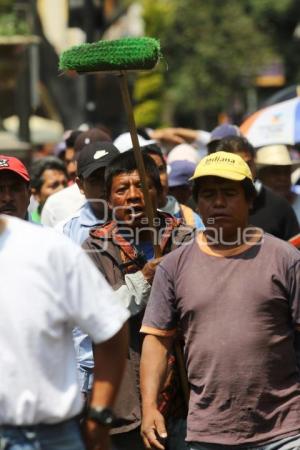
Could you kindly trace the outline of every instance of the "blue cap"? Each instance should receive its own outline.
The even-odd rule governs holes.
[[[195,172],[196,164],[186,160],[178,160],[169,164],[169,170],[168,181],[169,187],[173,187],[190,184],[189,180]]]
[[[227,137],[234,136],[238,136],[238,137],[242,136],[242,135],[238,126],[230,124],[223,124],[218,126],[212,130],[209,143],[210,143],[214,141],[220,140]]]

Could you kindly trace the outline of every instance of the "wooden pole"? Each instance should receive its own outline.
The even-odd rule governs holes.
[[[119,75],[120,84],[123,101],[128,118],[128,123],[138,170],[140,175],[143,193],[145,201],[146,212],[148,219],[150,228],[155,230],[154,221],[154,216],[153,207],[149,193],[144,163],[141,150],[139,145],[135,121],[128,88],[127,73],[122,71]],[[188,409],[189,395],[189,387],[185,367],[183,355],[180,345],[176,342],[175,347],[175,352],[179,371],[179,375],[183,391],[186,406]],[[158,243],[154,243],[154,249],[155,257],[161,256],[161,250]]]
[[[154,215],[153,207],[149,191],[146,174],[144,163],[141,150],[139,144],[136,126],[128,88],[127,73],[122,71],[119,75],[120,86],[124,105],[128,120],[129,129],[133,146],[134,153],[138,170],[140,176],[143,194],[144,196],[146,213],[148,220],[149,227],[154,231],[155,230]],[[158,242],[153,242],[155,258],[161,256],[161,251]],[[155,239],[157,234],[154,234]]]

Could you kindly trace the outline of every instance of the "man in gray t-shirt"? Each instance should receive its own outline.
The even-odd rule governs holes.
[[[300,325],[300,253],[284,242],[248,225],[249,209],[255,194],[248,165],[238,155],[222,152],[218,152],[203,159],[196,169],[194,176],[194,196],[206,228],[193,242],[168,255],[158,267],[141,329],[145,334],[141,364],[141,382],[144,414],[142,432],[146,447],[164,448],[163,443],[166,433],[163,419],[156,407],[159,387],[164,377],[167,352],[179,328],[184,340],[184,355],[190,389],[190,397],[187,426],[187,442],[191,450],[218,450],[238,447],[271,449],[300,448],[300,378],[294,349],[295,331]]]

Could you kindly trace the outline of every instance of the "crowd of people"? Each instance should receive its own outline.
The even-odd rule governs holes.
[[[254,148],[234,124],[218,125],[210,134],[190,129],[139,130],[138,138],[146,173],[146,184],[153,211],[153,222],[150,226],[143,186],[129,132],[113,137],[108,129],[69,130],[50,155],[37,154],[30,166],[8,154],[0,155],[0,258],[2,281],[0,288],[0,342],[2,350],[0,361],[0,449],[21,450],[109,450],[165,449],[170,450],[288,450],[300,448],[300,221],[300,152],[284,144]]]

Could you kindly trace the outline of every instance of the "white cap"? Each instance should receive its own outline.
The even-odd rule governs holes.
[[[128,132],[127,132],[120,135],[115,139],[113,143],[120,153],[126,152],[127,151],[134,147],[133,146],[130,133]],[[138,134],[138,139],[140,147],[144,147],[151,144],[155,144],[157,142],[154,140],[147,140],[141,136],[139,135]]]
[[[189,161],[196,164],[199,162],[200,158],[198,153],[195,149],[195,148],[188,144],[179,144],[172,149],[168,155],[167,160],[168,164],[170,164],[175,161],[181,160]]]

